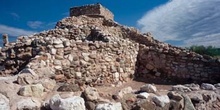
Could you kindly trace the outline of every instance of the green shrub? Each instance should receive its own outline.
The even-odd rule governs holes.
[[[191,51],[193,51],[199,54],[203,55],[216,56],[220,56],[220,48],[216,48],[212,46],[208,46],[206,47],[202,45],[198,46],[196,45],[192,45],[194,46],[187,47],[185,48]]]

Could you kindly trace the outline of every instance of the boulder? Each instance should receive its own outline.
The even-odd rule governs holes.
[[[98,104],[95,110],[123,110],[122,106],[120,102],[116,103],[110,103]]]
[[[154,96],[152,99],[154,103],[158,106],[163,107],[168,103],[170,103],[170,100],[168,96],[167,95],[163,95],[161,96]]]
[[[18,93],[19,95],[26,96],[40,97],[43,96],[44,88],[42,85],[43,84],[36,84],[34,85],[29,85],[21,87]]]
[[[41,106],[41,104],[39,100],[31,98],[26,98],[28,99],[23,99],[17,102],[17,110],[39,110]]]
[[[10,110],[9,101],[9,99],[4,96],[5,95],[0,94],[0,110]]]
[[[85,106],[85,102],[84,99],[78,96],[74,96],[64,99],[63,99],[58,95],[56,95],[52,97],[49,102],[50,104],[50,108],[53,110],[86,110]]]
[[[151,93],[155,93],[157,90],[155,86],[150,84],[145,84],[147,85],[144,85],[140,87],[140,91],[145,92]]]
[[[202,83],[201,88],[205,90],[216,90],[215,86],[211,84],[206,83]]]

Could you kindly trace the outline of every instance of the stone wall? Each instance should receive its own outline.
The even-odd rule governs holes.
[[[65,77],[64,80],[68,79],[69,80],[73,79],[84,83],[96,85],[103,84],[108,84],[124,82],[133,78],[133,76],[144,78],[144,80],[149,80],[146,78],[151,78],[160,77],[164,79],[181,81],[181,80],[189,82],[219,82],[220,74],[220,61],[207,56],[203,56],[187,50],[164,43],[158,41],[153,38],[150,33],[142,34],[135,28],[123,26],[110,19],[91,17],[92,16],[83,15],[77,16],[68,17],[58,22],[55,29],[50,30],[33,35],[24,37],[22,36],[18,38],[16,42],[12,43],[8,43],[1,49],[0,56],[1,75],[10,75],[18,73],[24,69],[28,68],[43,76],[48,75]],[[92,7],[100,7],[99,3],[98,5],[88,5]],[[83,6],[86,10],[88,6]]]
[[[135,74],[139,77],[143,77],[147,78],[151,77],[161,77],[164,79],[173,80],[180,83],[183,82],[187,83],[194,82],[200,83],[203,82],[209,82],[214,83],[219,82],[220,74],[220,62],[218,59],[214,59],[209,56],[203,56],[190,51],[173,46],[170,45],[165,43],[159,42],[158,42],[154,44],[156,45],[151,44],[150,46],[146,45],[140,45],[139,52],[137,59],[137,67],[138,65],[137,74]]]
[[[106,19],[110,19],[112,20],[114,19],[114,15],[107,9],[100,4],[93,4],[91,5],[87,5],[78,7],[74,7],[70,9],[70,16],[74,16],[87,15],[91,16],[93,15],[97,15],[105,17]]]

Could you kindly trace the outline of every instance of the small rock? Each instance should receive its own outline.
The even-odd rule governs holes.
[[[20,88],[18,94],[24,96],[30,96],[39,97],[43,96],[44,88],[42,85],[43,84],[38,84],[34,85],[30,85],[24,86]]]
[[[220,83],[218,83],[214,85],[216,88],[220,88]]]
[[[80,91],[80,89],[78,85],[76,84],[71,83],[69,84],[67,84],[67,83],[63,85],[58,88],[57,91],[68,92],[75,92]]]
[[[26,98],[28,99],[23,99],[17,102],[17,110],[40,110],[41,105],[40,101],[39,101],[36,99],[30,98]]]
[[[64,99],[63,99],[58,95],[56,95],[52,97],[49,102],[50,104],[50,108],[53,110],[86,110],[85,107],[85,103],[84,99],[78,96],[74,96]]]
[[[95,110],[123,110],[122,106],[120,102],[116,103],[108,103],[102,104],[98,104]]]
[[[179,94],[172,91],[167,94],[169,98],[175,100],[175,101],[179,101],[183,99],[183,97]]]
[[[30,74],[19,74],[17,78],[17,83],[21,85],[31,84],[38,78]]]
[[[157,106],[163,107],[166,105],[164,104],[170,103],[170,100],[168,96],[167,95],[164,95],[160,96],[156,96],[152,98],[152,99]]]
[[[40,81],[43,86],[45,89],[46,90],[48,91],[53,90],[53,89],[56,85],[56,81],[51,79],[43,79]]]
[[[54,39],[53,42],[54,46],[55,45],[63,44],[63,42],[59,39]]]
[[[185,84],[184,86],[188,87],[189,88],[193,91],[195,91],[200,90],[200,86],[197,84]]]
[[[138,98],[146,99],[150,96],[149,95],[147,92],[143,92],[137,95]]]
[[[131,87],[128,87],[121,89],[118,94],[119,97],[122,98],[123,98],[124,95],[132,92],[133,91]]]
[[[34,76],[38,76],[37,75],[31,68],[26,68],[22,70],[17,74],[30,74]]]
[[[75,75],[76,78],[80,79],[82,77],[82,73],[80,72],[76,72]]]
[[[201,88],[205,90],[216,90],[215,86],[211,84],[206,83],[202,83]]]
[[[86,101],[85,104],[87,109],[90,110],[95,110],[96,104],[94,102],[90,101]]]
[[[140,87],[140,91],[151,93],[155,93],[157,90],[155,86],[150,84],[145,84],[147,85],[142,85],[144,86]]]
[[[156,71],[155,76],[159,77],[161,74],[160,72],[157,72]]]
[[[172,87],[172,91],[176,91],[185,92],[190,92],[191,90],[191,89],[185,86],[181,85],[176,85]]]
[[[5,95],[0,94],[0,110],[10,110],[9,101],[9,99],[4,96]]]
[[[62,44],[57,44],[59,45],[54,45],[55,48],[64,48],[64,45]]]
[[[85,98],[86,96],[86,100],[90,101],[94,101],[100,98],[99,94],[96,88],[91,87],[87,87],[84,92],[83,91]]]

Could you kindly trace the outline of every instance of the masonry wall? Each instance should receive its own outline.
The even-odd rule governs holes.
[[[164,43],[158,43],[158,44],[154,46],[150,46],[144,45],[140,46],[139,54],[137,58],[137,63],[138,67],[137,72],[139,77],[150,77],[154,78],[156,77],[160,77],[164,79],[173,80],[177,82],[183,82],[187,83],[198,82],[196,83],[207,82],[215,83],[219,82],[220,74],[220,63],[219,61],[208,56],[204,56],[182,49],[174,47]]]
[[[113,20],[114,16],[110,11],[102,6],[103,5],[98,4],[95,4],[91,5],[87,5],[79,7],[74,7],[70,9],[70,16],[74,16],[87,15],[91,16],[92,15],[99,15],[105,17],[106,19],[110,19]]]

